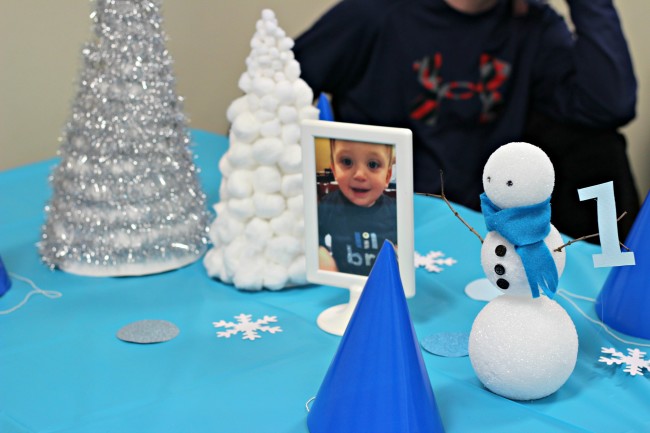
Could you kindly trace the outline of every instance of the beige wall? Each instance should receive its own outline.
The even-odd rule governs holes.
[[[51,157],[56,153],[59,135],[69,114],[80,66],[80,47],[91,38],[91,23],[88,17],[92,5],[91,1],[71,0],[0,0],[0,170]],[[335,2],[335,0],[164,0],[163,5],[166,32],[170,39],[168,46],[174,59],[178,93],[186,98],[185,108],[193,127],[221,133],[228,131],[225,112],[229,103],[242,93],[237,87],[238,76],[245,70],[245,59],[249,52],[249,42],[262,9],[268,7],[275,11],[280,24],[290,36],[295,37]],[[650,188],[650,110],[650,52],[645,45],[649,39],[650,2],[646,0],[618,0],[617,3],[634,57],[639,86],[638,119],[626,128],[633,168],[642,197]],[[564,7],[564,0],[550,0],[554,4]]]

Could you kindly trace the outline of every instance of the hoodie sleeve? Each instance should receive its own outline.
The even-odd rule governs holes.
[[[543,112],[553,117],[573,120],[586,125],[598,127],[616,127],[624,125],[634,118],[637,86],[631,58],[616,10],[610,0],[568,0],[572,19],[575,26],[575,34],[571,34],[562,18],[548,7],[544,12],[547,25],[542,35],[541,48],[534,65],[533,96],[536,106]]]

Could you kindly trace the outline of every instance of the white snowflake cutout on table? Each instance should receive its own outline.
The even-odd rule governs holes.
[[[650,361],[643,358],[647,354],[636,348],[632,349],[628,348],[628,355],[623,355],[623,353],[619,352],[614,348],[608,348],[602,347],[600,352],[610,355],[610,357],[601,356],[598,361],[606,363],[607,365],[618,364],[616,365],[627,364],[623,371],[633,376],[639,375],[643,376],[643,369],[650,371]]]
[[[423,256],[416,251],[414,254],[414,262],[415,268],[423,268],[429,272],[434,272],[439,273],[443,271],[442,265],[449,266],[453,265],[458,262],[450,257],[443,257],[446,255],[440,251],[431,251],[427,254]]]
[[[281,326],[268,326],[268,324],[277,322],[277,316],[265,316],[261,319],[254,321],[251,320],[252,315],[243,313],[233,318],[237,319],[237,323],[221,320],[217,322],[213,322],[214,328],[230,328],[225,331],[219,331],[216,333],[219,338],[228,338],[239,333],[242,333],[242,339],[247,340],[253,340],[262,338],[258,333],[258,331],[271,333],[282,332]]]

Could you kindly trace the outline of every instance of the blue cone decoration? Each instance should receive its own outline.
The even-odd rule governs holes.
[[[324,93],[321,93],[318,100],[317,105],[318,110],[319,108],[319,120],[330,121],[334,121],[333,112],[329,101],[327,97]]]
[[[9,277],[8,273],[0,256],[0,296],[2,296],[10,289],[11,285],[11,281]]]
[[[649,194],[638,215],[624,244],[634,252],[636,265],[615,267],[611,271],[598,297],[596,304],[596,311],[603,323],[620,332],[636,337],[650,339],[650,198]]]
[[[404,433],[423,432],[433,433],[444,432],[434,396],[411,321],[398,269],[394,248],[389,242],[385,242],[377,258],[355,310],[308,415],[307,424],[311,433],[354,433],[365,432]]]

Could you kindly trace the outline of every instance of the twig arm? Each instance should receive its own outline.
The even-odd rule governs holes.
[[[553,250],[555,252],[561,252],[563,248],[567,247],[574,243],[581,241],[598,236],[600,232],[580,237],[572,240]],[[627,213],[625,210],[617,219],[617,222],[621,220]],[[619,241],[620,246],[624,248],[625,250],[630,251],[630,249],[625,245],[621,242]]]
[[[416,193],[418,194],[438,198],[442,199],[447,205],[455,216],[474,234],[477,236],[482,244],[484,240],[478,232],[462,218],[458,212],[454,208],[446,197],[444,193],[444,183],[443,172],[441,169],[440,173],[441,181],[441,194],[421,193]]]

